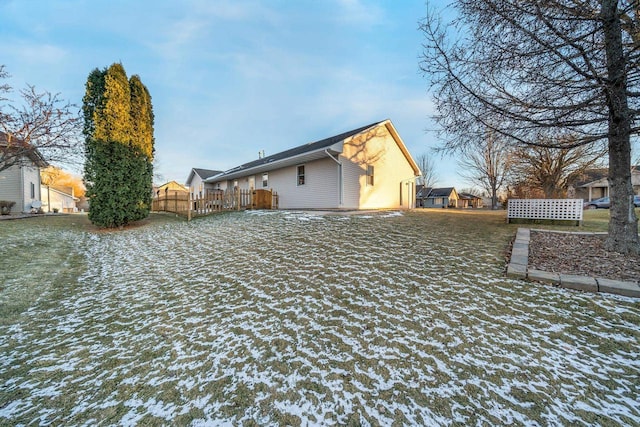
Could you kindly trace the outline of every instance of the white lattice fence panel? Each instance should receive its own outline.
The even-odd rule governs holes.
[[[519,218],[526,219],[538,219],[567,220],[582,221],[583,217],[583,199],[508,199],[507,219]]]

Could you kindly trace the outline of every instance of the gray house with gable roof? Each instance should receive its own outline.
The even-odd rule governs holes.
[[[47,162],[36,148],[21,140],[12,137],[4,132],[0,132],[0,164],[9,157],[8,165],[0,171],[0,200],[15,202],[12,212],[27,212],[41,207],[41,190],[40,169],[48,166]],[[3,154],[7,156],[3,159]]]
[[[222,171],[198,168],[193,168],[190,173],[184,185],[190,190],[192,200],[209,196],[215,189],[214,185],[205,181],[207,179],[222,173]]]
[[[460,199],[460,197],[454,187],[439,188],[424,187],[419,188],[416,196],[417,200],[417,207],[436,208],[459,207],[458,203]],[[459,206],[462,207],[467,207],[465,206]]]
[[[285,209],[360,209],[411,208],[415,205],[415,178],[421,174],[419,169],[390,120],[383,120],[324,139],[299,146],[249,162],[205,179],[205,183],[219,190],[237,188],[242,190],[264,189],[277,191],[279,198],[279,207]]]

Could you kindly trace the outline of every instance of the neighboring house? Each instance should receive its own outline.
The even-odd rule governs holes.
[[[431,188],[426,196],[424,196],[425,191],[421,194],[422,200],[422,207],[429,208],[434,208],[459,207],[458,203],[460,198],[454,187],[448,187],[444,188]]]
[[[576,188],[576,198],[581,198],[584,200],[589,201],[604,197],[609,197],[609,191],[608,178],[605,177],[600,179],[580,185],[580,187]]]
[[[416,207],[425,207],[425,203],[432,189],[432,187],[426,187],[423,185],[417,185],[416,188]]]
[[[591,201],[600,198],[609,196],[609,186],[606,169],[600,170],[602,175],[598,178],[590,181],[589,182],[579,183],[575,186],[575,198],[581,198],[587,201]],[[640,166],[633,166],[631,172],[631,178],[634,194],[640,194]]]
[[[171,181],[154,188],[154,197],[163,196],[167,194],[171,195],[180,194],[189,194],[189,189],[175,181]]]
[[[197,168],[193,168],[190,173],[185,184],[189,189],[192,200],[205,197],[216,191],[216,186],[213,184],[205,182],[205,180],[219,174],[223,173],[223,171],[205,169]]]
[[[384,120],[328,138],[303,145],[241,165],[205,180],[216,189],[224,190],[229,188],[250,189],[272,189],[278,193],[280,209],[362,209],[407,208],[413,207],[415,202],[415,178],[421,174],[419,169],[390,120]]]
[[[41,185],[42,205],[42,209],[46,212],[52,212],[56,210],[59,212],[64,212],[69,213],[78,211],[76,203],[79,201],[79,198],[75,197],[73,187],[58,187]]]
[[[483,198],[470,193],[464,193],[462,192],[457,195],[459,195],[458,203],[458,207],[463,208],[483,208]]]
[[[41,192],[40,169],[49,166],[37,149],[33,148],[26,151],[24,156],[20,156],[17,163],[0,172],[0,200],[13,201],[15,205],[12,210],[14,212],[30,212],[33,208],[38,207],[41,201]],[[8,136],[4,132],[0,132],[0,165],[2,165],[2,153],[11,150]],[[14,139],[10,144],[20,144],[25,145],[26,143]]]
[[[80,197],[78,201],[76,201],[76,207],[78,211],[83,212],[88,212],[90,208],[88,200],[86,196],[87,195]]]
[[[481,199],[481,203],[483,207],[485,206],[491,208],[493,202],[492,197],[488,196],[483,196]],[[492,208],[497,209],[501,207],[503,202],[501,201],[503,200],[501,196],[497,196],[496,204],[497,205]]]

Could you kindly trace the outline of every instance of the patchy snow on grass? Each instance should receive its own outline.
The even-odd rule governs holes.
[[[478,424],[483,425],[632,424],[640,418],[640,358],[640,306],[632,299],[574,292],[505,278],[502,254],[512,230],[506,227],[477,232],[478,225],[440,215],[388,212],[359,215],[333,213],[256,211],[248,213],[225,213],[186,223],[161,224],[117,233],[53,232],[61,240],[69,259],[60,261],[78,274],[57,273],[37,287],[41,293],[22,314],[0,323],[0,424],[106,424],[277,425],[392,424],[421,425]],[[0,281],[9,276],[14,286],[29,287],[29,276],[0,270]]]

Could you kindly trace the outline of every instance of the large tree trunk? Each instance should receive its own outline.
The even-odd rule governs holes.
[[[556,184],[552,184],[546,183],[541,186],[544,194],[544,197],[548,199],[555,199],[562,198],[563,194],[563,189],[557,186],[559,185]]]
[[[491,194],[491,198],[492,202],[491,210],[496,210],[497,208],[498,200],[497,193],[497,189],[495,185],[490,189],[492,190]]]
[[[608,250],[623,253],[640,253],[640,242],[638,236],[637,220],[633,203],[633,190],[631,180],[631,170],[630,115],[627,96],[627,84],[625,72],[626,67],[622,43],[622,32],[617,7],[617,0],[602,0],[602,17],[607,64],[608,78],[605,89],[609,111],[609,135],[608,139],[609,153],[609,181],[611,201],[609,229],[609,234],[605,245]]]

